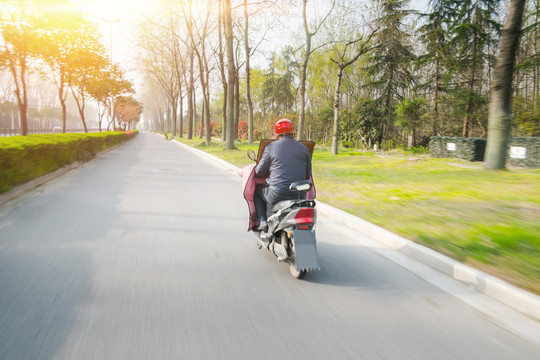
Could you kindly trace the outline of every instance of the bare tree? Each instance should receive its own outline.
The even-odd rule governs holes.
[[[209,81],[209,70],[206,51],[206,42],[211,30],[210,24],[211,4],[211,0],[207,0],[204,17],[201,20],[200,29],[197,24],[192,21],[193,17],[192,6],[192,0],[186,2],[182,2],[182,9],[186,23],[192,49],[197,56],[199,72],[199,80],[201,84],[201,90],[203,97],[203,105],[201,126],[200,131],[203,132],[203,123],[206,130],[205,143],[208,145],[211,139],[210,116]]]
[[[335,44],[333,49],[334,55],[329,59],[338,66],[337,78],[335,87],[334,104],[333,103],[334,111],[334,119],[332,145],[332,154],[336,155],[338,152],[338,135],[339,123],[340,101],[341,94],[340,92],[343,73],[346,68],[356,62],[360,56],[377,47],[370,42],[377,30],[373,30],[365,40],[361,37],[355,40],[339,44]],[[359,44],[355,54],[352,58],[347,59],[348,47]]]
[[[275,21],[271,21],[269,25],[262,35],[258,44],[252,48],[249,41],[249,19],[250,15],[248,11],[248,5],[258,5],[257,10],[258,12],[276,5],[276,1],[270,0],[263,0],[253,4],[249,4],[247,0],[244,0],[243,7],[244,5],[244,35],[245,57],[246,94],[246,99],[248,110],[248,141],[250,144],[254,142],[253,135],[254,130],[253,115],[253,104],[251,94],[251,71],[250,58],[264,39],[268,30],[270,29]]]
[[[163,89],[168,101],[168,107],[170,110],[169,120],[172,120],[172,132],[174,137],[177,133],[177,125],[178,107],[182,97],[182,83],[185,82],[185,72],[186,52],[180,48],[178,24],[174,20],[174,15],[170,7],[163,21],[157,24],[152,21],[147,23],[141,27],[139,46],[143,51],[141,63],[143,70],[157,81]],[[183,132],[182,125],[179,131]]]
[[[236,73],[235,69],[234,58],[233,35],[232,22],[232,15],[231,0],[224,0],[224,18],[226,46],[227,57],[228,77],[227,106],[226,125],[227,123],[226,133],[226,149],[230,150],[234,148],[234,137],[233,133],[234,115],[234,100],[235,78]]]
[[[218,65],[220,72],[221,77],[220,78],[224,95],[222,107],[222,140],[226,142],[226,133],[227,125],[226,121],[227,105],[227,93],[228,89],[227,78],[225,71],[225,67],[223,47],[223,35],[222,33],[224,25],[223,23],[224,17],[224,7],[223,0],[219,0],[218,28],[218,47],[216,52],[218,57]]]
[[[303,4],[302,14],[303,18],[303,25],[306,39],[305,50],[301,66],[299,92],[299,115],[297,135],[297,139],[299,140],[303,139],[305,116],[305,103],[306,81],[306,75],[309,59],[314,50],[312,47],[312,39],[317,33],[328,17],[331,13],[335,5],[335,0],[332,1],[332,6],[326,15],[315,27],[313,31],[310,31],[307,18],[307,4],[308,0],[302,0]]]

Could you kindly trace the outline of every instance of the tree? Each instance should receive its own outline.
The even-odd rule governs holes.
[[[104,48],[96,44],[95,50],[86,51],[81,53],[76,56],[76,70],[72,76],[72,80],[70,86],[72,94],[76,102],[85,132],[88,132],[85,114],[85,107],[87,95],[90,93],[89,90],[91,79],[100,76],[103,69],[107,68],[108,62],[104,55]]]
[[[409,44],[410,36],[405,30],[405,18],[410,14],[410,10],[405,10],[405,0],[381,0],[378,4],[382,13],[376,23],[380,30],[373,40],[380,45],[373,53],[369,73],[374,79],[370,85],[376,93],[376,98],[384,112],[383,120],[382,137],[378,141],[383,145],[388,140],[394,140],[398,137],[394,135],[394,113],[396,105],[404,98],[410,89],[414,80],[410,70],[411,64],[415,57]]]
[[[513,116],[512,127],[516,136],[540,136],[540,0],[530,0],[526,2],[522,22],[522,33],[516,57],[516,63],[514,81],[514,87]]]
[[[209,20],[210,20],[211,2],[208,0],[205,6],[206,11],[200,28],[192,21],[193,17],[192,8],[192,2],[191,0],[187,2],[187,9],[183,2],[182,4],[182,9],[186,23],[191,46],[196,55],[198,60],[199,78],[201,85],[201,89],[203,96],[203,116],[204,127],[206,130],[205,143],[209,144],[211,139],[210,118],[210,105],[209,82],[209,69],[207,60],[206,47],[207,38],[211,30]],[[201,126],[201,132],[202,134],[203,126]]]
[[[340,138],[349,143],[355,145],[361,143],[364,148],[370,148],[381,138],[383,117],[384,112],[380,107],[377,101],[369,99],[360,99],[352,110],[345,110],[340,113]]]
[[[250,78],[251,74],[250,61],[250,55],[251,50],[249,46],[249,29],[248,4],[247,0],[244,0],[244,39],[245,53],[246,61],[245,59],[246,75],[246,98],[248,109],[248,141],[250,144],[253,143],[253,105],[251,97]]]
[[[107,95],[104,99],[104,105],[109,115],[110,120],[107,127],[108,132],[112,124],[115,129],[116,111],[119,100],[124,96],[129,95],[134,93],[133,84],[125,78],[124,72],[117,65],[113,65],[105,74],[107,75],[106,82]]]
[[[104,67],[106,63],[103,46],[99,42],[96,36],[97,29],[95,25],[85,20],[82,13],[70,11],[68,16],[59,16],[50,10],[42,19],[43,23],[39,32],[38,50],[42,58],[52,71],[52,75],[58,91],[58,97],[62,110],[62,131],[65,132],[67,115],[66,100],[70,89],[76,100],[85,132],[87,131],[84,113],[84,101],[86,81],[93,68]],[[76,93],[75,88],[82,90]]]
[[[270,24],[261,37],[259,44],[253,47],[250,47],[249,34],[249,18],[254,15],[248,13],[248,1],[244,0],[243,7],[244,5],[244,39],[245,61],[246,91],[246,99],[248,114],[248,143],[253,143],[254,137],[254,110],[251,92],[251,69],[250,58],[264,39],[267,31],[271,28],[275,21],[271,21]],[[254,5],[257,5],[257,12],[270,8],[275,5],[275,1],[263,0],[261,4],[260,0]]]
[[[506,155],[511,119],[511,109],[512,79],[514,70],[516,53],[520,36],[525,0],[511,0],[509,14],[502,32],[502,39],[500,51],[497,59],[494,77],[494,84],[492,92],[489,110],[489,128],[486,149],[486,154],[485,167],[488,169],[501,169],[505,167],[506,163]]]
[[[336,28],[333,32],[342,34],[343,39],[340,39],[334,43],[330,51],[330,60],[338,67],[336,81],[334,89],[334,101],[333,105],[334,115],[332,143],[332,154],[337,156],[338,150],[339,119],[341,96],[341,88],[344,71],[358,60],[360,56],[378,47],[379,46],[371,41],[374,35],[377,33],[378,29],[370,31],[367,36],[359,35],[360,30],[358,30],[359,24],[353,24],[352,29],[344,26],[343,22],[350,22],[350,19],[347,19],[347,14],[351,12],[351,5],[343,3],[338,9]]]
[[[433,91],[433,97],[432,101],[433,107],[433,124],[431,132],[433,136],[439,135],[441,127],[440,105],[441,101],[441,95],[446,91],[446,87],[444,83],[444,76],[447,71],[447,62],[450,55],[451,49],[448,45],[448,35],[447,37],[448,25],[453,9],[451,0],[430,0],[430,13],[420,15],[427,20],[424,25],[419,28],[420,38],[424,41],[426,48],[425,53],[418,57],[417,62],[423,69],[429,70],[428,66],[433,65],[434,69],[431,70],[429,75],[425,77],[426,82],[417,84],[418,89],[428,88],[428,91]]]
[[[160,84],[167,99],[171,115],[167,118],[172,120],[172,127],[173,137],[177,132],[177,122],[178,106],[182,96],[182,85],[185,74],[185,53],[179,49],[178,39],[172,9],[169,8],[166,16],[160,24],[151,23],[147,23],[141,26],[141,31],[139,35],[139,47],[143,52],[141,59],[141,67],[148,75],[156,80]]]
[[[285,113],[290,112],[293,108],[295,98],[293,92],[293,72],[295,64],[291,62],[286,50],[283,57],[278,57],[274,52],[269,71],[265,76],[265,80],[262,84],[261,95],[263,108],[268,112],[270,112],[274,117],[278,117]]]
[[[0,67],[7,67],[12,75],[15,87],[15,94],[19,108],[21,131],[21,135],[27,135],[28,131],[27,110],[28,106],[27,91],[27,73],[33,53],[32,45],[37,36],[33,24],[36,22],[37,16],[35,12],[36,6],[35,1],[11,0],[6,0],[0,6],[0,26],[3,41],[0,48]]]
[[[224,17],[225,19],[224,24],[225,28],[226,50],[227,56],[228,78],[227,102],[226,127],[226,149],[230,150],[234,148],[234,135],[233,131],[234,117],[234,99],[235,77],[236,76],[234,60],[233,35],[231,0],[224,0]]]
[[[303,25],[305,36],[305,49],[301,66],[299,90],[299,116],[297,134],[297,140],[303,139],[305,116],[305,101],[306,79],[306,75],[309,59],[311,55],[316,48],[312,49],[312,40],[333,10],[335,4],[335,0],[332,1],[332,6],[324,18],[315,26],[313,30],[310,30],[307,18],[307,4],[308,0],[302,0],[303,7],[302,9]]]
[[[449,30],[450,36],[449,46],[454,50],[455,54],[452,58],[451,69],[455,75],[456,88],[455,90],[464,101],[462,112],[462,137],[469,137],[474,123],[480,128],[480,137],[485,136],[485,128],[481,120],[476,113],[485,95],[482,89],[484,85],[485,68],[490,66],[493,58],[489,51],[496,43],[496,37],[500,30],[500,25],[496,20],[500,0],[460,0],[455,3]]]
[[[87,92],[89,96],[95,100],[97,104],[98,122],[98,127],[100,133],[102,130],[102,122],[105,115],[107,111],[107,100],[112,94],[112,90],[110,86],[110,80],[111,76],[108,68],[100,70],[94,74],[88,81],[85,87]]]
[[[410,143],[410,147],[416,147],[416,135],[417,129],[422,122],[422,118],[426,112],[425,106],[426,108],[427,101],[422,98],[415,98],[413,99],[403,99],[398,105],[395,112],[396,118],[396,124],[401,126],[410,131],[411,133],[412,142]]]
[[[117,99],[117,103],[116,118],[118,123],[121,130],[125,131],[131,129],[135,120],[139,119],[140,115],[142,112],[142,105],[136,100],[131,96],[119,96]]]
[[[225,66],[223,46],[224,19],[224,7],[223,0],[219,0],[218,3],[219,7],[218,22],[218,47],[216,52],[218,57],[218,65],[220,72],[220,78],[223,92],[224,96],[223,97],[221,117],[222,117],[222,140],[226,142],[227,126],[227,121],[226,117],[227,111],[227,90],[228,92],[227,76],[225,70]]]

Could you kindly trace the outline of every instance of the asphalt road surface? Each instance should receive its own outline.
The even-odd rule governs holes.
[[[304,280],[293,280],[285,264],[278,263],[270,253],[258,249],[253,234],[247,232],[247,206],[240,193],[241,182],[239,177],[154,134],[141,133],[135,139],[52,181],[17,200],[0,207],[0,359],[317,359],[540,359],[540,347],[498,325],[487,316],[386,258],[369,246],[365,246],[337,224],[321,218],[317,230],[321,271],[308,274]]]

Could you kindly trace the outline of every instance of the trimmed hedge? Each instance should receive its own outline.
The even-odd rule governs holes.
[[[99,152],[105,149],[121,143],[130,138],[134,137],[139,131],[135,130],[127,132],[120,131],[93,133],[75,133],[17,136],[0,138],[0,193],[9,191],[12,187],[22,184],[59,169],[71,163],[78,161],[84,162],[90,160]]]

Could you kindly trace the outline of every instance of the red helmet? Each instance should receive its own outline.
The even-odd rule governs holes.
[[[288,119],[280,119],[275,125],[275,131],[276,135],[279,135],[287,133],[293,133],[294,131],[294,126],[292,122]]]

